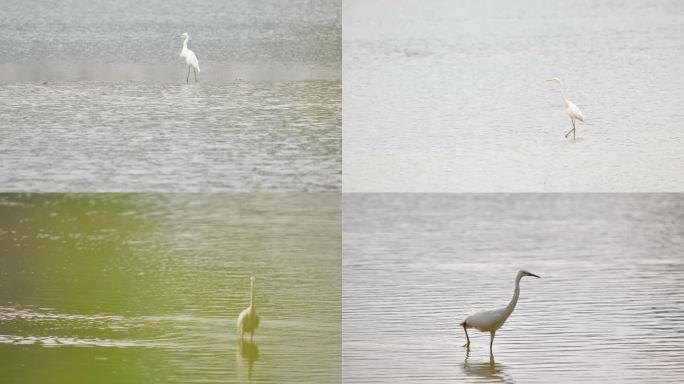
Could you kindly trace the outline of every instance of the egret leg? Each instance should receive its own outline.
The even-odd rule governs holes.
[[[574,121],[575,120],[571,119],[571,122],[573,126],[573,128],[566,133],[565,138],[567,138],[570,133],[575,131],[575,126]],[[574,140],[574,135],[573,138]]]
[[[495,331],[492,331],[490,334],[490,355],[492,352],[493,343],[495,335]]]
[[[573,140],[575,140],[575,126],[574,119],[571,119],[571,121],[573,128],[565,134],[566,139],[571,132],[573,133]]]
[[[188,70],[186,79],[186,83],[190,82],[189,81],[190,66],[189,68],[188,66]]]
[[[463,329],[464,329],[467,340],[467,342],[464,346],[464,347],[469,348],[470,342],[466,327],[465,323],[464,325],[463,323]]]
[[[196,83],[197,81],[197,77],[195,68],[193,66],[193,70],[195,81]]]

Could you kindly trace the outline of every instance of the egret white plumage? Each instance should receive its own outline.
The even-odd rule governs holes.
[[[515,286],[513,298],[506,307],[493,310],[483,311],[472,314],[465,318],[460,324],[463,328],[466,334],[467,342],[464,346],[469,348],[470,342],[466,328],[474,328],[483,332],[490,332],[490,352],[491,352],[496,331],[501,327],[514,310],[518,300],[520,291],[519,286],[520,280],[526,276],[531,276],[539,278],[539,276],[523,270],[519,270],[515,279]]]
[[[250,342],[253,338],[254,332],[258,328],[259,322],[259,317],[256,310],[254,299],[254,287],[255,277],[251,275],[250,280],[250,305],[245,309],[241,312],[237,320],[237,328],[241,334],[241,339],[244,338],[244,333],[251,333]]]
[[[180,37],[184,37],[183,47],[180,54],[180,58],[184,58],[186,64],[188,68],[188,71],[186,79],[186,84],[189,80],[190,69],[192,68],[194,73],[195,81],[197,83],[197,75],[200,71],[198,60],[196,56],[193,51],[187,48],[187,44],[190,36],[186,33],[182,33]]]
[[[554,78],[546,80],[548,82],[555,82],[559,83],[561,96],[565,106],[565,110],[566,114],[570,117],[573,128],[565,134],[566,139],[570,133],[573,132],[573,141],[575,138],[575,120],[582,122],[584,122],[584,117],[581,112],[579,108],[572,102],[567,99],[564,93],[562,82],[559,78],[555,77]]]

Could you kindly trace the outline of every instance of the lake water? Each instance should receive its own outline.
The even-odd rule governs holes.
[[[345,194],[343,216],[343,381],[348,383],[399,382],[520,382],[527,383],[572,382],[682,382],[684,367],[684,195],[504,194],[491,195]],[[527,269],[542,278],[523,278],[518,306],[496,336],[492,358],[489,353],[489,334],[470,330],[471,346],[469,354],[462,346],[466,340],[459,322],[471,312],[505,306],[512,296],[516,270]]]
[[[208,1],[120,2],[82,1],[49,2],[9,2],[0,16],[0,44],[6,47],[0,61],[0,120],[0,185],[3,191],[191,191],[335,191],[341,188],[341,7],[338,1]],[[200,63],[199,83],[186,84],[186,68],[179,58],[182,31],[190,34],[189,47],[195,51]]]
[[[351,192],[541,192],[684,191],[684,126],[684,75],[684,33],[684,3],[666,0],[597,2],[589,1],[434,1],[345,0],[343,12],[344,129],[343,158],[344,190]],[[565,82],[567,97],[579,106],[587,121],[577,126],[577,141],[562,138],[571,127],[556,85],[543,81],[557,75]]]
[[[0,86],[0,114],[4,117],[0,123],[4,133],[0,139],[0,185],[7,191],[208,191],[332,191],[340,188],[341,152],[340,84],[336,81],[271,82],[186,85],[182,84],[126,82],[118,83],[58,83],[47,85],[25,83]]]
[[[199,382],[339,382],[341,361],[340,194],[92,194],[78,195],[48,194],[26,195],[7,194],[0,196],[0,368],[3,383],[36,382],[66,383],[81,382],[125,383],[136,382],[180,383]],[[235,329],[236,317],[249,304],[249,275],[256,274],[256,305],[262,321],[252,343],[240,341]]]

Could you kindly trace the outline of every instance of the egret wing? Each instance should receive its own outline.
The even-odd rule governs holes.
[[[189,50],[188,50],[186,54],[186,60],[188,64],[194,67],[197,71],[198,72],[200,72],[198,61],[197,57],[196,56],[193,51]]]
[[[503,309],[497,309],[495,310],[490,310],[478,312],[469,316],[465,320],[466,326],[471,328],[475,328],[481,331],[488,331],[497,325],[503,315]]]
[[[248,309],[244,309],[239,315],[239,316],[236,323],[238,330],[242,330],[243,325],[248,314]]]
[[[568,114],[569,114],[574,118],[578,120],[583,122],[584,121],[584,117],[582,113],[578,107],[572,102],[568,100],[567,104],[567,108]]]

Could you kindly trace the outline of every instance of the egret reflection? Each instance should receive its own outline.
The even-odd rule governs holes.
[[[243,370],[246,363],[247,373],[247,377],[248,381],[251,381],[253,372],[254,362],[258,360],[260,356],[258,347],[255,342],[243,339],[239,339],[236,360],[238,368],[239,366]]]
[[[509,383],[514,383],[513,378],[504,371],[506,367],[502,364],[496,363],[493,353],[490,353],[489,357],[489,361],[473,362],[475,363],[469,361],[470,350],[467,350],[463,366],[464,373],[468,376],[485,379],[492,382]]]

